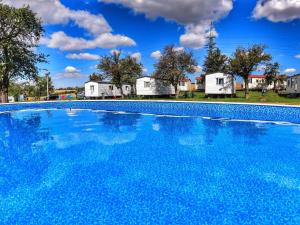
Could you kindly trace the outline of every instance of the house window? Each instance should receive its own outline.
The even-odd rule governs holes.
[[[94,85],[91,85],[90,88],[91,93],[94,93]]]
[[[113,85],[109,85],[109,90],[113,91],[111,90],[113,90]]]
[[[290,87],[290,80],[287,81],[287,86]]]
[[[185,82],[181,81],[179,82],[179,86],[185,86]]]
[[[224,78],[217,78],[216,80],[216,84],[219,85],[224,85]]]
[[[126,91],[129,91],[129,86],[127,86],[125,87]]]
[[[250,78],[249,81],[250,84],[252,84],[252,78]]]
[[[151,84],[150,86],[150,82],[144,82],[144,87],[146,88],[150,88]]]

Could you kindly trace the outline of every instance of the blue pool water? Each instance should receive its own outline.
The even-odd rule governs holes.
[[[166,116],[134,113],[108,112],[98,110],[48,109],[7,112],[0,113],[0,224],[300,224],[300,126],[296,124],[287,124],[204,118],[200,116]]]

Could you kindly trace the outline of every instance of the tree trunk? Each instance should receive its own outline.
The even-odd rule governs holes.
[[[277,81],[274,80],[274,86],[273,89],[275,93],[277,89]]]
[[[0,102],[3,103],[8,103],[8,89],[6,88],[2,88],[4,89],[0,90]]]
[[[245,98],[248,99],[249,99],[250,95],[249,94],[249,80],[247,79],[245,79]]]
[[[174,85],[175,91],[175,95],[177,99],[179,97],[179,93],[178,84],[176,85]]]

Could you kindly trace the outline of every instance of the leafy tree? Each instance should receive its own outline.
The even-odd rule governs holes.
[[[104,80],[104,76],[99,74],[93,73],[89,76],[89,80],[92,81],[103,81]]]
[[[47,77],[38,77],[36,82],[35,83],[35,91],[34,95],[38,97],[45,96],[47,95]],[[54,90],[54,88],[51,77],[48,77],[48,84],[49,92],[50,92]]]
[[[29,7],[15,8],[0,3],[0,94],[1,102],[8,102],[8,92],[9,84],[12,80],[25,79],[35,79],[38,75],[38,69],[36,64],[47,61],[45,55],[36,53],[35,49],[43,33],[43,29],[41,21],[30,9]]]
[[[176,50],[173,45],[169,45],[171,46],[166,46],[158,63],[155,64],[155,70],[154,77],[160,79],[164,80],[174,86],[176,94],[177,98],[179,94],[178,91],[178,85],[180,80],[186,78],[187,73],[195,73],[197,65],[198,65],[191,52],[187,52],[184,50]]]
[[[122,87],[124,84],[129,83],[133,84],[137,78],[142,76],[142,68],[143,68],[142,64],[138,63],[136,59],[130,56],[126,56],[125,58],[121,58],[121,52],[119,51],[115,51],[110,55],[101,57],[100,62],[97,66],[97,67],[104,75],[106,77],[110,78],[112,83],[118,88],[119,88],[121,92],[122,98],[124,98],[124,95]]]
[[[249,96],[249,76],[252,72],[257,70],[258,66],[259,66],[266,63],[272,59],[271,55],[265,53],[265,46],[261,45],[254,45],[247,48],[237,48],[233,56],[229,61],[229,73],[233,75],[234,76],[239,76],[243,78],[245,85],[245,96],[248,100]]]
[[[274,63],[267,63],[266,66],[264,74],[266,77],[266,81],[267,85],[271,85],[273,83],[274,87],[273,85],[274,92],[276,90],[278,81],[278,77],[280,73],[279,68],[280,67],[278,63],[276,62]]]
[[[203,69],[203,70],[205,73],[206,74],[210,74],[220,72],[227,73],[228,65],[227,66],[228,58],[227,56],[222,54],[220,50],[216,45],[214,36],[210,36],[208,46],[208,52],[204,62]]]

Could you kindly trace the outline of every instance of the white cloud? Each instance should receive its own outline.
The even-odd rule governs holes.
[[[100,58],[100,56],[98,55],[87,53],[80,53],[78,54],[74,53],[72,54],[68,54],[66,57],[70,59],[77,59],[92,60],[99,60]]]
[[[233,0],[163,0],[115,0],[97,0],[101,2],[121,4],[132,9],[137,13],[144,13],[147,17],[152,19],[162,17],[169,21],[174,21],[184,26],[187,32],[180,37],[180,45],[193,48],[201,48],[206,44],[210,23],[218,20],[224,17],[232,10],[233,4]]]
[[[76,73],[80,71],[76,68],[72,66],[68,66],[64,69],[65,73]]]
[[[266,70],[266,66],[265,65],[261,65],[257,67],[257,71],[265,71]]]
[[[181,52],[179,51],[184,51],[185,50],[184,47],[176,47],[175,46],[174,51]]]
[[[3,3],[11,5],[17,7],[21,7],[25,5],[29,5],[33,11],[37,13],[42,19],[45,24],[67,24],[73,21],[77,26],[87,30],[92,34],[97,35],[102,33],[106,33],[111,32],[111,28],[105,19],[102,15],[95,15],[83,10],[73,10],[65,6],[58,0],[3,0]]]
[[[293,68],[289,68],[284,71],[286,73],[295,73],[296,71],[297,70]]]
[[[89,40],[82,38],[75,37],[71,37],[67,35],[62,31],[60,31],[52,34],[50,38],[43,38],[41,44],[45,44],[50,48],[57,48],[63,51],[80,50],[86,49],[103,48],[114,48],[118,46],[131,46],[136,45],[135,41],[125,36],[119,35],[114,35],[110,33],[101,34],[97,38],[90,40]]]
[[[79,69],[78,69],[75,67],[71,66],[67,66],[66,68],[65,66],[64,72],[57,74],[54,78],[54,80],[67,79],[76,79],[84,77],[86,75],[81,74]]]
[[[151,57],[157,59],[158,60],[162,55],[162,53],[160,51],[156,51],[151,53]]]
[[[299,59],[300,59],[300,54],[297,54],[295,57]]]
[[[141,53],[137,52],[132,54],[131,53],[131,57],[136,59],[137,62],[140,62],[141,61],[141,57],[142,57]]]
[[[112,49],[110,52],[111,55],[116,54],[122,53],[120,51],[116,49]]]
[[[43,38],[40,43],[46,45],[51,48],[57,48],[64,51],[69,50],[76,50],[100,48],[113,48],[117,46],[130,46],[135,45],[135,41],[130,38],[123,35],[112,35],[112,28],[101,14],[96,15],[84,10],[73,10],[62,4],[60,0],[3,0],[4,3],[17,7],[21,7],[25,5],[29,5],[33,11],[37,13],[42,19],[45,24],[69,24],[71,21],[79,27],[84,29],[94,36],[94,39],[88,40],[81,38],[70,37],[62,31],[53,33],[50,38]]]
[[[300,18],[300,1],[298,0],[259,0],[257,3],[255,8],[253,12],[253,17],[257,19],[266,18],[271,21],[274,22],[285,22]]]
[[[199,65],[195,67],[196,73],[202,73],[203,69],[201,65],[200,67]]]

